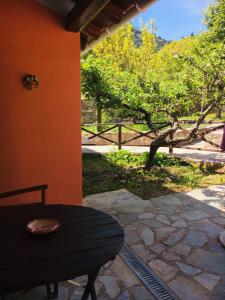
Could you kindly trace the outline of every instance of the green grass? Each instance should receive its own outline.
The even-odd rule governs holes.
[[[107,155],[101,155],[83,154],[83,192],[84,196],[99,193],[125,188],[134,193],[140,196],[144,199],[148,199],[154,197],[176,192],[186,192],[192,189],[205,187],[216,184],[225,184],[225,167],[222,168],[218,165],[207,165],[200,170],[198,164],[189,164],[177,158],[171,159],[165,156],[165,154],[158,154],[157,161],[158,166],[152,168],[152,170],[148,171],[141,168],[146,158],[146,154],[140,155],[134,155],[125,150],[118,152],[114,152]]]
[[[225,112],[222,112],[221,117],[221,119],[219,119],[217,118],[215,113],[210,113],[212,114],[207,115],[206,120],[216,121],[220,122],[224,122],[225,120]],[[193,116],[187,116],[179,118],[182,120],[182,119],[185,120],[196,120],[198,117],[195,115],[191,115]]]

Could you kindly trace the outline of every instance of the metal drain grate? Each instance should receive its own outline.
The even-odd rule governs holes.
[[[146,265],[142,262],[130,248],[126,245],[124,245],[119,254],[120,256],[124,261],[132,270],[144,285],[157,300],[177,300],[177,299],[174,293],[167,287],[165,285]]]

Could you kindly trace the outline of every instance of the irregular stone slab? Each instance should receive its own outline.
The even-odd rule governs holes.
[[[169,281],[175,278],[176,275],[178,271],[178,269],[172,266],[161,260],[154,259],[156,260],[153,260],[149,263],[148,264],[152,270],[158,274],[164,281]]]
[[[175,245],[182,237],[183,239],[184,233],[185,235],[185,230],[183,229],[177,232],[173,233],[172,234],[165,242],[164,240],[164,244],[171,246]]]
[[[198,222],[197,222],[196,226],[197,225],[199,229],[205,232],[208,236],[213,238],[217,238],[223,230],[222,228],[206,219],[207,220],[202,220]]]
[[[220,275],[225,275],[225,255],[223,254],[212,252],[214,253],[201,249],[196,249],[193,254],[187,257],[186,262],[187,263],[195,266],[206,271],[216,273]]]
[[[75,282],[80,283],[86,282],[86,284],[88,280],[88,276],[86,275],[81,275],[83,276],[76,277],[74,280]]]
[[[58,294],[59,299],[65,300],[63,299],[68,299],[69,293],[69,289],[67,287],[61,286],[60,285],[59,292],[59,296]],[[40,299],[39,297],[38,299]]]
[[[205,234],[203,232],[197,231],[192,231],[188,232],[188,233],[183,241],[183,243],[191,246],[202,246],[208,242],[208,239],[207,239]]]
[[[182,259],[177,255],[178,254],[167,252],[169,253],[164,253],[162,257],[164,259],[170,261],[178,261]]]
[[[131,224],[137,221],[137,214],[120,214],[119,217],[120,224],[121,223],[126,225]]]
[[[73,294],[72,296],[71,294],[70,300],[77,300],[81,299],[82,296],[84,292],[85,288],[83,287],[80,287],[76,288]],[[65,298],[63,299],[69,299],[67,298],[69,297]]]
[[[136,231],[137,223],[133,223],[135,224],[130,224],[126,226],[125,227],[126,230],[131,231]]]
[[[219,217],[220,215],[220,210],[217,208],[210,205],[210,203],[209,203],[206,205],[202,204],[200,208],[200,210],[202,210],[209,214],[210,216],[215,217]],[[214,198],[214,202],[216,202],[215,200]],[[220,200],[219,200],[220,202],[222,201]]]
[[[180,262],[176,262],[177,266],[181,269],[180,270],[186,274],[191,275],[196,275],[200,273],[201,271],[201,270],[190,265],[185,264]]]
[[[158,240],[164,239],[164,238],[168,237],[171,233],[175,231],[175,228],[169,227],[162,227],[157,229],[156,230],[156,235]]]
[[[170,217],[169,215],[169,219],[174,222],[179,221],[184,219],[182,218],[178,215],[171,215]]]
[[[201,219],[205,219],[211,217],[208,214],[203,211],[199,210],[195,210],[193,211],[187,212],[182,214],[181,216],[185,218],[190,221],[200,220]]]
[[[117,278],[113,276],[100,276],[99,275],[98,280],[103,283],[106,289],[106,293],[113,299],[117,297],[119,295],[120,291],[120,289],[117,283]]]
[[[141,230],[140,231],[140,235],[144,242],[146,246],[149,246],[153,245],[154,241],[154,232],[150,229],[147,227],[146,227]]]
[[[190,253],[191,249],[192,248],[187,245],[183,245],[185,244],[180,243],[169,249],[172,252],[174,252],[178,254],[186,256]]]
[[[140,283],[138,279],[131,270],[124,262],[119,256],[117,256],[112,265],[112,267],[111,267],[113,271],[118,277],[125,285],[128,288],[139,284]]]
[[[223,278],[216,287],[214,292],[210,294],[212,295],[212,296],[211,300],[224,300],[225,298],[225,288],[224,290],[225,283],[224,278]]]
[[[136,213],[143,213],[148,205],[147,203],[139,202],[137,200],[137,202],[130,204],[114,206],[114,210],[115,208],[117,212],[125,214]]]
[[[207,296],[207,292],[197,284],[193,282],[189,279],[182,277],[177,277],[176,279],[169,283],[169,287],[183,300],[210,300],[210,298],[211,297]]]
[[[221,217],[217,217],[219,218],[215,218],[211,219],[213,222],[219,225],[221,225],[225,226],[225,218]]]
[[[205,274],[200,274],[194,277],[195,280],[197,281],[203,286],[207,289],[211,291],[214,289],[219,282],[220,281],[220,277],[212,274],[208,274],[204,273]]]
[[[141,220],[141,223],[143,223],[147,225],[149,227],[153,229],[155,229],[159,228],[163,226],[164,225],[159,222],[153,219],[149,220]]]
[[[116,300],[129,300],[130,298],[129,293],[130,292],[126,291],[120,295]]]
[[[170,224],[170,222],[166,215],[159,215],[156,217],[156,221],[157,220],[162,223],[168,225]]]
[[[151,253],[143,246],[145,245],[139,244],[134,244],[136,245],[132,245],[131,247],[137,255],[144,259]]]
[[[189,196],[194,197],[192,198],[197,199],[200,201],[208,203],[211,199],[215,201],[215,199],[221,200],[221,196],[222,198],[224,194],[224,186],[211,186],[211,187],[203,189],[199,189],[191,191],[192,192],[185,193]]]
[[[155,299],[147,290],[147,289],[142,286],[135,286],[137,287],[133,287],[129,290],[132,295],[133,296],[135,300],[155,300]]]
[[[160,243],[158,243],[156,244],[151,247],[151,250],[158,254],[161,254],[164,250],[165,252],[165,248],[166,249],[164,245]]]
[[[157,256],[156,254],[151,254],[149,255],[145,258],[145,262],[149,262],[158,257]]]
[[[158,213],[168,215],[168,216],[173,215],[176,211],[175,207],[173,206],[169,206],[161,205],[163,206],[157,209]]]
[[[100,206],[102,207],[106,207],[110,208],[121,205],[125,205],[134,203],[139,202],[141,203],[143,200],[139,197],[131,193],[124,189],[123,189],[115,191],[102,193],[89,196],[85,198],[85,204],[89,206],[93,206],[96,208]]]
[[[187,226],[186,222],[183,220],[180,220],[176,221],[176,222],[172,224],[172,227],[182,228],[186,228]]]
[[[210,248],[211,251],[224,254],[225,252],[224,246],[220,245],[222,244],[217,244],[217,240],[216,243],[212,244]]]
[[[165,196],[161,196],[153,199],[152,201],[156,206],[161,205],[179,206],[181,205],[181,201],[179,199],[172,195],[167,195]]]
[[[129,245],[131,245],[138,242],[140,239],[140,237],[138,236],[136,231],[132,230],[126,230],[125,228],[125,242]]]
[[[148,213],[142,213],[144,214],[140,214],[138,217],[138,219],[143,220],[147,220],[152,219],[155,215],[156,214]]]

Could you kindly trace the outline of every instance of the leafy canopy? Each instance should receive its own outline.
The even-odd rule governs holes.
[[[214,4],[210,5],[206,13],[205,20],[205,22],[208,28],[208,31],[210,39],[214,42],[225,42],[225,0],[217,0]]]

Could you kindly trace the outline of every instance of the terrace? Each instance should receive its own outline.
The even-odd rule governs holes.
[[[218,241],[219,234],[224,230],[225,222],[225,185],[221,186],[213,186],[206,189],[200,189],[185,193],[180,193],[144,200],[124,189],[89,196],[84,199],[84,205],[90,206],[110,214],[119,221],[125,231],[125,241],[128,248],[150,271],[156,281],[150,283],[136,268],[129,265],[121,254],[113,261],[106,264],[102,269],[96,282],[96,290],[98,299],[116,299],[120,300],[129,299],[137,300],[144,300],[164,299],[162,294],[169,293],[168,299],[181,299],[216,300],[225,298],[224,284],[225,280],[225,252],[223,247]],[[84,290],[87,280],[87,276],[81,276],[62,283],[60,287],[59,299],[66,300],[79,300]],[[41,287],[29,292],[21,298],[25,300],[38,299],[45,299],[45,288]],[[163,289],[157,282],[164,282]]]

